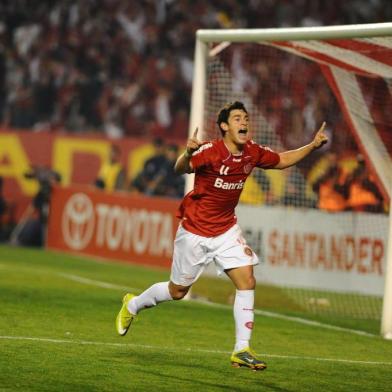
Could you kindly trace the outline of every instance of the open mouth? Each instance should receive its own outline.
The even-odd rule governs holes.
[[[241,134],[246,135],[248,131],[247,129],[241,129],[240,131],[239,129],[239,134]]]

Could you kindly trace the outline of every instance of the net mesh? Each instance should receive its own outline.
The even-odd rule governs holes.
[[[203,124],[205,140],[220,137],[216,121],[218,111],[227,102],[239,100],[245,103],[251,119],[252,138],[259,144],[268,146],[278,152],[297,148],[310,142],[323,121],[327,122],[327,132],[330,142],[296,166],[282,171],[255,170],[247,182],[241,197],[241,205],[256,205],[268,208],[289,208],[298,212],[310,209],[334,214],[335,225],[347,225],[347,220],[353,221],[351,228],[353,237],[358,235],[353,216],[361,216],[357,223],[367,225],[366,230],[384,241],[387,235],[388,191],[392,184],[392,113],[391,109],[392,68],[391,53],[392,39],[387,37],[372,39],[262,43],[211,43],[207,64],[207,84]],[[365,293],[360,290],[327,289],[316,282],[307,281],[304,288],[284,284],[281,288],[295,305],[295,309],[307,312],[344,317],[378,320],[381,314],[382,288],[377,292]],[[332,189],[342,196],[341,206],[337,200],[329,201],[323,185],[329,181],[333,181]],[[268,245],[249,239],[253,246],[263,252]],[[362,194],[353,192],[356,181],[363,185]],[[268,269],[263,283],[269,285]],[[375,219],[366,220],[369,215],[378,215]],[[314,220],[303,225],[314,227]],[[361,244],[353,252],[361,252]],[[335,231],[333,224],[328,230]],[[283,220],[279,225],[285,227]],[[363,281],[366,286],[366,276]]]

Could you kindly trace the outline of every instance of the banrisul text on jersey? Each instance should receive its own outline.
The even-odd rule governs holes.
[[[213,237],[223,233],[236,223],[235,210],[246,180],[254,167],[265,168],[274,167],[279,161],[279,155],[270,149],[261,146],[251,141],[247,142],[241,154],[233,155],[227,148],[222,139],[203,144],[192,156],[191,162],[196,174],[195,179],[194,189],[186,195],[180,207],[178,216],[182,219],[182,224],[185,229],[195,234],[207,237]]]

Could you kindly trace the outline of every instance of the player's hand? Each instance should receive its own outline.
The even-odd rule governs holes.
[[[198,150],[202,143],[197,138],[198,131],[198,127],[197,126],[191,138],[188,139],[186,147],[186,151],[189,156],[191,156],[194,152]]]
[[[317,132],[314,138],[312,143],[315,149],[317,149],[321,147],[328,142],[328,136],[324,133],[325,125],[326,127],[326,122],[323,122],[320,128]]]

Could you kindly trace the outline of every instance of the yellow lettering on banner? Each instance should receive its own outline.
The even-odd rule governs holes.
[[[264,204],[267,202],[266,198],[267,194],[262,190],[260,185],[254,176],[250,175],[247,179],[240,197],[240,201],[245,204],[260,205]],[[264,173],[270,182],[270,191],[274,199],[278,199],[282,197],[284,192],[285,180],[284,174],[280,171],[276,170],[264,171]]]
[[[110,150],[110,143],[107,141],[99,140],[79,139],[63,138],[59,137],[54,141],[53,154],[53,168],[62,175],[62,185],[69,185],[71,181],[73,169],[73,157],[75,153],[85,153],[97,155],[101,160],[102,162],[108,158]]]
[[[272,193],[273,197],[279,199],[283,197],[284,196],[285,184],[286,178],[284,172],[280,170],[267,170],[263,173],[269,178],[270,184],[270,192]]]
[[[249,176],[246,181],[242,192],[240,198],[241,203],[258,205],[260,204],[264,204],[265,200],[265,196],[260,186],[257,182],[255,178],[253,176]]]
[[[128,158],[128,167],[129,179],[133,179],[143,168],[145,161],[154,155],[154,148],[152,144],[144,144],[140,146],[133,148],[131,153]]]
[[[0,135],[0,162],[6,161],[9,163],[3,164],[0,163],[0,176],[11,178],[15,179],[19,185],[23,193],[28,196],[33,196],[38,190],[38,183],[33,180],[26,179],[23,174],[30,170],[30,162],[26,154],[18,136],[14,135]]]

